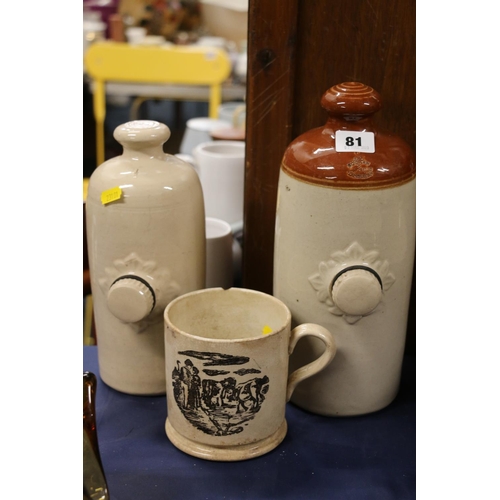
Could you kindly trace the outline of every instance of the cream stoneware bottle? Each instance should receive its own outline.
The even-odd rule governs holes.
[[[325,126],[308,131],[294,140],[285,151],[280,171],[275,229],[274,280],[273,294],[287,305],[292,312],[293,324],[312,322],[322,325],[334,335],[338,349],[336,357],[325,370],[300,384],[292,398],[293,403],[314,413],[330,416],[361,415],[379,410],[391,403],[398,391],[405,344],[415,250],[416,189],[414,153],[401,138],[380,131],[372,122],[372,115],[381,108],[381,96],[373,89],[359,82],[347,82],[330,88],[322,97],[321,104],[329,114]],[[291,359],[291,370],[318,356],[321,348],[314,339],[304,339],[297,346]]]
[[[154,121],[138,120],[123,124],[115,129],[114,137],[123,147],[123,154],[104,162],[95,170],[90,178],[86,206],[88,248],[100,372],[103,381],[116,390],[131,394],[145,395],[164,394],[166,390],[163,312],[171,300],[178,296],[205,287],[205,220],[203,194],[199,179],[193,167],[174,156],[163,153],[163,145],[171,135],[167,125]]]

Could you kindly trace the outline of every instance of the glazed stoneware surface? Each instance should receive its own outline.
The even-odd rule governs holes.
[[[397,136],[385,133],[377,129],[372,120],[372,115],[381,109],[382,105],[381,97],[372,88],[354,82],[335,86],[328,90],[322,97],[321,104],[328,113],[327,123],[323,126],[309,131],[300,136],[291,143],[285,152],[281,168],[290,175],[307,182],[337,188],[365,190],[396,185],[407,182],[415,177],[415,165],[414,154],[407,144]],[[375,151],[368,153],[362,151],[344,152],[337,152],[336,133],[345,131],[354,132],[373,133],[376,146]],[[356,145],[358,139],[353,136],[352,140]]]
[[[194,148],[193,154],[203,190],[206,216],[221,219],[232,225],[238,223],[243,220],[244,191],[244,173],[245,143],[241,141],[208,141],[200,144]]]
[[[226,129],[231,127],[231,121],[227,120],[210,118],[208,117],[200,117],[196,118],[192,118],[186,122],[186,127],[180,146],[180,154],[192,155],[193,150],[197,145],[211,140],[211,132],[220,129]]]
[[[233,286],[234,276],[233,251],[234,242],[231,227],[226,221],[219,219],[207,217],[206,220],[206,287],[211,288],[216,287],[229,288]]]
[[[168,127],[155,121],[133,121],[117,127],[114,136],[123,146],[123,154],[104,163],[95,170],[90,179],[86,209],[87,213],[88,247],[101,379],[114,389],[131,394],[165,394],[163,311],[171,300],[184,293],[205,287],[205,219],[202,190],[198,176],[191,166],[173,156],[164,153],[162,145],[171,136]]]
[[[401,139],[378,131],[371,121],[371,115],[382,107],[380,96],[372,89],[360,83],[352,82],[333,87],[325,93],[321,102],[330,114],[326,125],[308,132],[291,143],[284,156],[280,174],[277,203],[273,294],[291,309],[293,324],[312,322],[322,325],[334,335],[338,346],[337,356],[325,370],[301,384],[291,398],[295,404],[315,413],[334,416],[370,413],[388,405],[397,394],[404,349],[415,249],[415,164],[412,152]],[[351,132],[373,133],[375,152],[345,151],[336,142],[338,131]],[[314,339],[306,339],[295,351],[290,360],[291,369],[315,357],[320,349]]]
[[[188,454],[209,460],[230,461],[249,459],[264,454],[278,446],[286,435],[285,404],[298,383],[320,371],[332,361],[337,348],[330,333],[319,325],[302,325],[291,331],[291,315],[287,307],[274,297],[260,292],[238,288],[228,289],[212,288],[187,294],[171,302],[165,310],[165,330],[167,397],[168,415],[165,426],[167,436],[175,446]],[[315,359],[288,376],[289,354],[299,339],[313,337],[323,346]]]

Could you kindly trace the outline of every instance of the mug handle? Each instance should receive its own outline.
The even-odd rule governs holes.
[[[329,365],[335,356],[337,348],[333,335],[325,328],[319,325],[310,323],[305,323],[294,328],[291,333],[289,348],[289,355],[291,355],[297,343],[302,337],[311,336],[318,338],[325,344],[325,350],[320,357],[304,366],[299,368],[289,375],[287,385],[286,401],[289,401],[296,386],[303,380],[319,372]]]

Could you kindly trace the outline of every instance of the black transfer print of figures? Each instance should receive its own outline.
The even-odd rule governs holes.
[[[266,375],[259,377],[251,377],[252,374],[260,374],[261,370],[251,366],[231,372],[238,377],[228,376],[231,365],[252,364],[258,366],[251,358],[213,353],[193,351],[183,351],[178,354],[187,357],[183,361],[177,360],[177,364],[172,373],[174,397],[179,408],[188,421],[195,427],[204,433],[216,436],[225,436],[240,433],[260,409],[264,401],[269,388],[269,379]],[[202,369],[200,374],[200,370],[194,363],[204,366],[224,366],[225,370],[216,370]]]

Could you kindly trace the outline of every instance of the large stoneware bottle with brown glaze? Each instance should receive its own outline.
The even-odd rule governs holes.
[[[295,404],[312,412],[324,415],[358,415],[373,412],[387,406],[395,397],[398,390],[405,343],[415,250],[415,163],[413,151],[402,139],[377,129],[371,116],[382,108],[381,97],[375,90],[361,83],[349,82],[331,87],[322,97],[321,104],[329,114],[325,126],[308,131],[294,140],[284,154],[280,172],[277,207],[274,261],[274,295],[286,303],[291,311],[295,324],[311,322],[321,324],[333,333],[338,346],[337,356],[325,371],[301,383],[291,399]],[[318,356],[322,348],[312,339],[306,339],[298,344],[291,359],[291,370]]]
[[[96,328],[98,357],[101,377],[106,384],[121,392],[148,395],[166,393],[163,310],[176,296],[205,287],[205,219],[202,189],[198,176],[192,167],[174,156],[163,153],[163,145],[171,135],[167,125],[151,120],[139,120],[122,124],[114,130],[114,137],[123,147],[123,154],[101,164],[93,173],[90,179],[86,204],[88,249]]]

